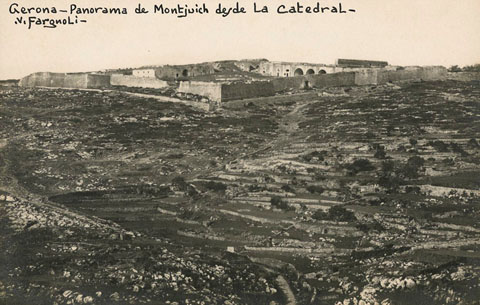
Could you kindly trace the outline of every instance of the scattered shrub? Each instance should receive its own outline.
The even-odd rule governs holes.
[[[449,152],[448,147],[448,145],[442,141],[429,141],[428,144],[429,145],[439,152]]]
[[[320,220],[343,221],[355,221],[357,220],[353,212],[352,212],[341,206],[336,205],[338,206],[333,206],[329,209],[327,213],[321,210],[317,210],[312,216],[313,219]]]
[[[283,185],[281,188],[283,191],[291,193],[295,193],[295,191],[291,186],[287,185]]]
[[[347,166],[346,168],[354,175],[360,172],[365,171],[371,171],[375,169],[375,168],[368,159],[357,159],[352,163],[348,165]]]
[[[294,208],[292,207],[285,201],[280,197],[278,196],[274,196],[273,198],[272,196],[270,202],[273,207],[287,211],[294,210]]]
[[[470,148],[475,149],[473,148],[478,148],[480,146],[475,138],[472,138],[468,141],[467,146]]]
[[[212,181],[208,181],[205,185],[206,188],[212,191],[219,192],[223,192],[227,189],[227,185],[224,184],[224,183]]]
[[[325,191],[324,190],[321,186],[315,185],[310,185],[306,187],[306,190],[311,193],[313,194],[317,193],[315,194],[321,194]]]
[[[185,180],[184,177],[180,176],[176,176],[178,177],[173,178],[171,182],[172,186],[176,187],[180,190],[182,191],[186,191],[188,185]]]

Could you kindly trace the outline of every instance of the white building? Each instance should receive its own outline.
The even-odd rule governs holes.
[[[155,75],[155,70],[153,69],[137,69],[132,71],[133,75],[133,76],[140,77],[153,78],[157,77]]]

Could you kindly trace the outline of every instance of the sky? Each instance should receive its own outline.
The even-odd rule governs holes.
[[[245,7],[247,13],[222,17],[214,12],[220,2],[226,7],[234,5],[238,1],[148,0],[2,0],[0,6],[0,79],[20,78],[34,72],[44,71],[61,72],[93,71],[112,68],[132,68],[146,65],[181,64],[230,59],[263,58],[276,61],[295,61],[332,64],[338,58],[384,60],[394,65],[468,65],[480,63],[480,0],[348,0],[340,1],[344,8],[353,8],[357,12],[344,14],[276,14],[276,8],[280,5],[295,5],[295,0],[256,0],[257,6],[268,5],[270,14],[253,14],[253,0],[238,0],[239,4]],[[70,15],[63,13],[54,15],[42,14],[11,14],[8,9],[12,3],[18,3],[20,7],[54,7],[68,10],[72,2],[81,7],[126,7],[129,15],[78,15],[87,22],[50,29],[36,26],[29,29],[24,24],[15,24],[16,17],[64,18]],[[148,10],[153,11],[153,4],[162,4],[166,7],[186,4],[190,6],[205,3],[210,10],[210,14],[192,15],[186,18],[178,18],[173,15],[149,14],[137,15],[133,12],[139,2]],[[339,1],[320,0],[320,6],[338,6]],[[299,0],[302,5],[315,5],[317,1]]]

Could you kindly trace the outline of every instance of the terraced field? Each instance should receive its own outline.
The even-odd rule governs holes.
[[[480,297],[480,201],[480,86],[478,82],[443,81],[305,91],[294,94],[232,102],[211,113],[181,103],[163,102],[119,92],[11,88],[1,89],[0,128],[0,191],[2,258],[8,270],[0,273],[0,299],[12,304],[35,300],[37,304],[66,303],[239,304],[477,304]]]

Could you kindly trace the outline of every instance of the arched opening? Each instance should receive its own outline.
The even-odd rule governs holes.
[[[184,69],[182,72],[182,76],[187,77],[189,73],[187,69]]]
[[[306,72],[307,75],[314,74],[315,74],[314,70],[312,69],[308,69]]]
[[[326,71],[322,69],[322,70],[319,71],[318,74],[326,74],[327,72]]]
[[[297,68],[294,72],[294,76],[300,76],[304,74],[303,70],[301,68]]]

